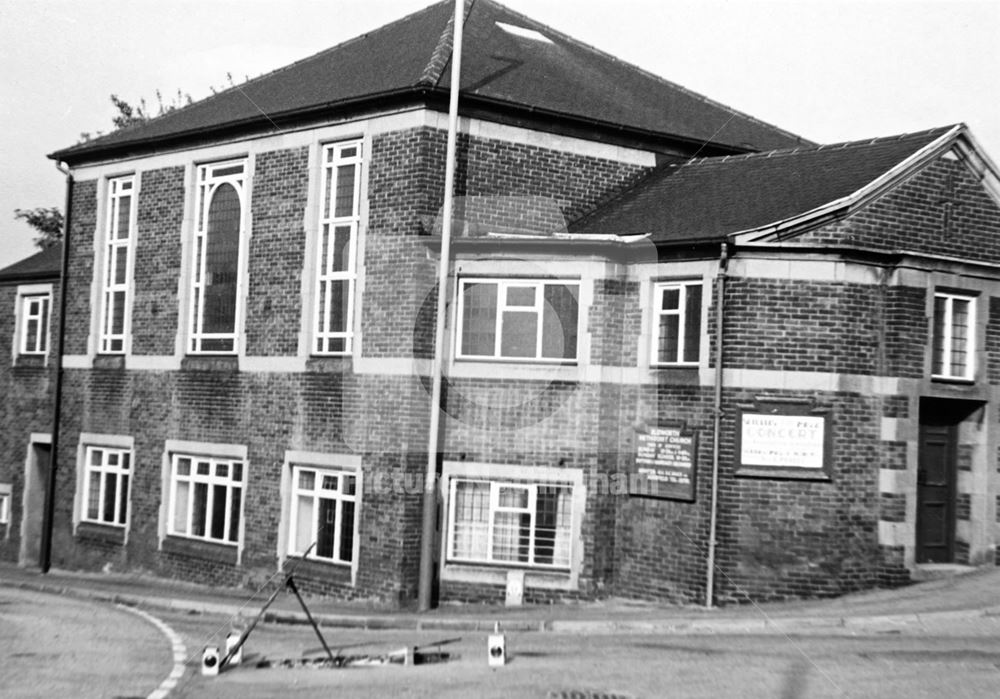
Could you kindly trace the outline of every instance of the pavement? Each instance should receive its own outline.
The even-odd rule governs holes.
[[[874,590],[831,599],[726,606],[713,608],[645,602],[614,598],[591,602],[505,607],[501,605],[445,605],[424,613],[303,596],[314,619],[324,627],[376,630],[419,630],[490,631],[497,622],[504,631],[579,633],[799,633],[838,629],[849,631],[891,631],[935,621],[1000,617],[1000,568],[990,567],[948,576],[899,588]],[[203,586],[141,574],[104,573],[52,570],[46,573],[0,561],[0,585],[120,604],[152,612],[167,610],[227,616],[235,620],[255,618],[282,581],[280,577],[258,591]],[[287,590],[279,593],[263,617],[264,621],[294,624],[308,624],[307,616],[293,594]]]

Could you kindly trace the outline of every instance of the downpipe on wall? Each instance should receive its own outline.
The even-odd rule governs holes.
[[[707,562],[705,608],[712,608],[714,597],[719,473],[720,457],[720,445],[722,426],[723,351],[724,299],[727,270],[730,254],[728,240],[721,245],[718,273],[716,279],[715,355],[714,360],[715,370],[713,416],[713,443],[710,510],[710,523]]]

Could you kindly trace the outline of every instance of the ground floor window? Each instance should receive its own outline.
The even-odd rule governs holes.
[[[173,453],[172,458],[169,486],[168,534],[221,543],[238,543],[243,491],[244,465],[242,461]]]
[[[123,527],[127,521],[130,477],[131,471],[131,454],[129,450],[93,446],[89,446],[85,449],[83,520],[96,523]]]
[[[448,559],[455,562],[486,563],[564,569],[571,565],[572,515],[573,486],[566,484],[543,484],[455,478],[450,485],[447,549]]]
[[[11,486],[8,484],[0,484],[0,526],[5,526],[9,524],[10,518]]]
[[[293,464],[292,472],[291,514],[289,544],[289,554],[327,562],[348,564],[352,562],[357,548],[358,511],[357,506],[358,477],[356,472]]]

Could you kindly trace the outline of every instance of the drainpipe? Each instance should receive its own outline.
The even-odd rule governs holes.
[[[454,198],[455,162],[458,120],[458,101],[460,81],[464,0],[455,0],[455,6],[449,115],[446,157],[445,188],[442,215],[442,235],[438,275],[435,338],[432,372],[432,394],[426,471],[423,503],[420,564],[418,586],[418,611],[426,611],[431,608],[437,523],[437,491],[443,361],[453,206]]]
[[[716,312],[715,335],[716,341],[714,361],[715,366],[712,470],[711,483],[710,518],[705,606],[709,609],[713,608],[718,498],[718,490],[722,410],[723,364],[724,294],[729,253],[727,241],[722,243],[720,254],[719,269],[716,279]]]
[[[39,558],[41,573],[47,573],[50,568],[54,521],[60,421],[63,369],[62,365],[65,329],[68,268],[72,207],[72,198],[74,179],[69,170],[57,164],[56,166],[66,177],[66,188],[65,211],[60,274],[59,281],[59,318],[56,335],[55,360],[56,364],[50,450],[50,460],[45,489],[43,516]]]

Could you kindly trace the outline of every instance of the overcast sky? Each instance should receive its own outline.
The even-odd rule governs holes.
[[[818,142],[829,143],[908,132],[964,121],[995,162],[1000,162],[1000,0],[772,0],[504,0],[507,6],[587,43],[723,103]],[[109,131],[114,110],[108,99],[112,92],[133,103],[143,97],[154,105],[157,88],[169,95],[180,89],[198,99],[227,84],[227,72],[240,81],[280,67],[427,6],[427,0],[0,0],[0,268],[34,252],[31,228],[13,220],[13,209],[64,205],[64,180],[46,154],[78,142],[81,132]]]

